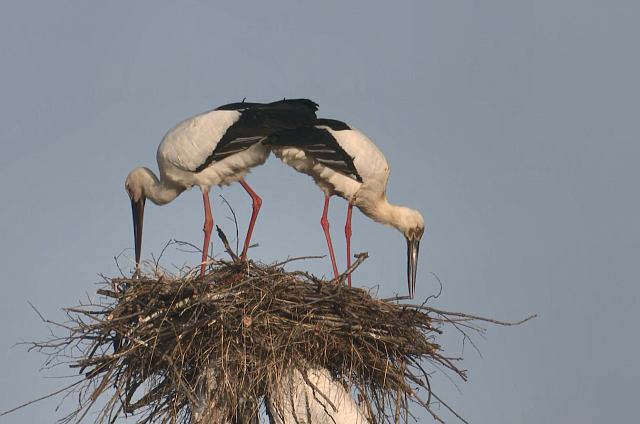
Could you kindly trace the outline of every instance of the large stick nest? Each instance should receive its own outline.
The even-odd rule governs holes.
[[[346,287],[335,281],[321,280],[304,272],[288,272],[280,265],[216,261],[204,277],[183,276],[177,279],[164,276],[108,279],[94,301],[66,311],[70,322],[57,325],[69,331],[68,335],[37,343],[33,347],[50,355],[50,361],[64,359],[85,376],[67,390],[79,397],[78,408],[60,422],[81,421],[99,397],[105,403],[95,419],[95,423],[114,423],[118,416],[135,414],[139,423],[186,423],[200,420],[190,405],[202,405],[202,392],[208,390],[207,401],[226,420],[251,422],[257,419],[259,406],[278,387],[280,375],[293,367],[303,370],[313,367],[323,367],[353,392],[372,422],[395,423],[408,418],[410,400],[420,405],[441,421],[430,407],[435,400],[453,412],[433,391],[429,378],[435,368],[446,368],[464,380],[467,376],[454,363],[458,358],[445,357],[436,339],[446,324],[462,329],[480,330],[470,316],[439,311],[423,305],[401,304],[396,300],[376,300],[367,290]],[[215,384],[211,384],[208,370],[215,370]]]

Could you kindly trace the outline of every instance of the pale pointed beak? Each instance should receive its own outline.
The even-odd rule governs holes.
[[[407,239],[408,253],[408,286],[410,299],[414,297],[417,272],[418,259],[419,247],[420,239]]]
[[[139,266],[141,251],[142,239],[143,221],[145,202],[146,199],[143,197],[137,201],[131,200],[133,221],[135,248],[136,270]]]

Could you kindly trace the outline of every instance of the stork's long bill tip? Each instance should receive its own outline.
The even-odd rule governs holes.
[[[420,239],[407,239],[408,253],[408,265],[407,269],[408,275],[408,284],[409,294],[410,298],[414,298],[417,273],[419,247]]]
[[[133,225],[134,232],[135,252],[136,268],[138,268],[140,260],[142,239],[143,220],[145,203],[145,199],[141,198],[140,200],[136,201],[132,199],[131,202],[132,207]]]

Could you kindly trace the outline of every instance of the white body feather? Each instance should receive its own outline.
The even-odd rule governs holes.
[[[265,397],[267,412],[275,424],[370,424],[364,413],[341,383],[334,380],[326,369],[311,369],[307,371],[307,379],[312,385],[308,384],[301,372],[296,367],[286,371],[275,384],[271,396]],[[198,403],[190,405],[194,423],[206,420],[206,424],[226,424],[230,422],[222,412],[216,409],[216,403],[210,399],[208,394],[217,390],[218,367],[223,365],[218,360],[215,365],[207,369],[207,373],[201,376],[201,380],[194,394]],[[257,422],[257,406],[253,405],[248,412],[253,409],[256,415],[239,417],[240,422]]]
[[[280,390],[267,399],[267,405],[271,416],[276,424],[368,424],[369,422],[364,413],[354,401],[352,396],[339,382],[335,381],[326,369],[312,369],[307,372],[307,378],[314,386],[308,384],[299,370],[295,369],[282,376],[279,386]]]
[[[325,128],[336,140],[340,146],[353,160],[354,165],[361,178],[362,182],[328,167],[303,150],[295,147],[273,147],[274,154],[284,162],[300,172],[311,176],[327,197],[336,194],[350,201],[367,215],[372,204],[380,202],[385,198],[386,186],[390,173],[390,167],[385,157],[373,142],[361,132],[355,129],[339,131],[335,131],[327,127],[317,126],[321,128]],[[386,225],[391,225],[390,223],[376,219]]]
[[[324,210],[321,221],[329,249],[335,276],[338,274],[329,233],[329,227],[327,218],[328,202],[331,195],[337,194],[350,202],[345,229],[345,234],[347,241],[347,267],[350,263],[351,206],[355,206],[365,215],[375,221],[387,226],[394,227],[402,233],[407,241],[407,268],[409,296],[413,297],[417,272],[417,263],[420,240],[424,232],[424,220],[418,211],[405,207],[390,204],[386,198],[386,186],[390,172],[389,164],[383,154],[363,133],[350,127],[343,122],[330,119],[318,119],[312,128],[308,127],[299,130],[282,132],[269,137],[265,142],[283,162],[291,166],[299,172],[310,175],[323,191],[326,197]]]
[[[257,143],[245,150],[229,156],[208,166],[200,172],[194,172],[214,150],[227,129],[239,119],[241,113],[237,111],[214,110],[186,119],[172,128],[164,137],[158,148],[157,161],[163,181],[171,182],[186,189],[196,185],[207,191],[214,185],[227,185],[243,179],[252,167],[264,164],[270,152],[263,144]]]
[[[348,200],[353,200],[361,186],[382,187],[383,194],[388,179],[390,170],[387,160],[379,149],[360,131],[353,129],[346,131],[335,131],[327,127],[321,127],[326,129],[336,140],[342,149],[353,158],[354,165],[362,179],[362,183],[352,178],[334,170],[316,160],[310,155],[306,154],[304,150],[293,147],[281,148],[273,148],[274,154],[284,162],[298,171],[311,176],[327,197],[336,194]]]
[[[205,209],[204,242],[202,251],[201,274],[205,274],[209,242],[213,224],[210,208],[209,191],[213,185],[227,185],[238,180],[253,200],[251,219],[240,260],[245,260],[253,229],[262,201],[243,179],[250,169],[265,162],[270,152],[262,143],[267,136],[278,130],[289,130],[307,126],[316,119],[317,104],[307,99],[287,99],[266,104],[241,102],[224,105],[215,110],[203,113],[184,120],[169,130],[159,145],[156,156],[160,173],[160,179],[149,168],[139,167],[132,170],[125,181],[125,188],[131,201],[133,218],[136,266],[140,263],[144,209],[147,198],[159,206],[173,201],[180,193],[196,185],[202,190]]]

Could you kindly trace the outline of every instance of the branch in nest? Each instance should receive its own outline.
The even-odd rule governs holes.
[[[220,239],[222,241],[226,251],[231,257],[234,262],[239,262],[240,258],[234,253],[229,244],[226,236],[219,226],[216,225],[216,230]]]
[[[365,259],[369,257],[368,251],[363,253],[357,254],[353,256],[358,259],[342,274],[339,277],[339,283],[343,286],[346,279]]]

